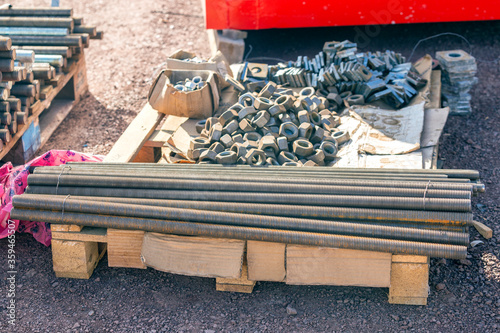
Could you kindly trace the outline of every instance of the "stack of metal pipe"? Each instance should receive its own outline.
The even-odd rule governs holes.
[[[139,230],[172,234],[230,238],[365,250],[448,258],[465,259],[469,242],[468,226],[472,224],[471,197],[485,190],[477,171],[469,170],[336,169],[317,167],[290,168],[278,166],[265,167],[209,165],[160,165],[154,164],[72,163],[57,167],[37,167],[29,177],[25,194],[14,197],[11,218],[18,219],[97,227]]]

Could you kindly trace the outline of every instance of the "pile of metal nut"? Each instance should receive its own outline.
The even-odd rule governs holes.
[[[280,86],[272,81],[262,87],[256,86],[239,96],[239,101],[217,118],[213,117],[200,121],[196,127],[201,136],[191,139],[188,158],[199,163],[237,164],[258,165],[311,166],[333,165],[340,145],[344,144],[350,140],[349,133],[336,129],[340,122],[340,118],[335,111],[343,101],[338,94],[330,93],[326,96],[316,93],[314,88],[308,87],[297,93],[288,88]]]
[[[436,57],[442,69],[442,94],[444,98],[444,104],[450,107],[451,114],[464,115],[471,113],[471,107],[470,103],[471,97],[470,91],[474,85],[479,81],[476,76],[477,68],[476,59],[463,50],[454,50],[452,51],[444,51],[436,53]]]
[[[255,83],[261,80],[270,80],[283,86],[294,87],[313,87],[319,91],[327,91],[346,96],[357,95],[347,101],[352,105],[360,105],[380,100],[395,108],[404,107],[418,93],[418,89],[424,86],[426,82],[402,55],[389,50],[385,52],[358,52],[356,43],[347,40],[342,42],[326,42],[322,51],[310,59],[306,56],[299,56],[296,61],[291,61],[273,66],[262,64],[245,63],[236,78],[245,85],[249,83]]]
[[[185,81],[180,81],[176,83],[175,83],[174,87],[176,90],[188,92],[190,91],[194,91],[202,88],[205,84],[203,80],[200,76],[196,76],[191,79],[187,78],[186,77]]]

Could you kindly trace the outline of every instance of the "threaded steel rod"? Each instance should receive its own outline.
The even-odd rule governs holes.
[[[373,173],[402,174],[406,173],[421,174],[444,174],[449,177],[458,178],[479,179],[479,172],[475,170],[457,169],[406,169],[382,168],[333,168],[311,167],[301,167],[299,172],[311,172],[315,173],[323,169],[327,169],[337,173],[343,172],[352,173]],[[109,166],[127,168],[179,168],[180,164],[160,164],[160,165],[152,163],[108,163],[110,162],[94,163],[72,162],[67,165],[84,166]],[[211,164],[204,165],[194,164],[182,164],[182,168],[201,169],[236,169],[240,170],[247,169],[257,169],[260,171],[270,170],[268,171],[287,170],[291,168],[280,166],[268,166],[256,167],[243,165],[225,166],[227,165]]]
[[[176,179],[154,179],[125,177],[65,175],[33,174],[28,176],[28,183],[34,185],[73,186],[80,187],[84,186],[153,189],[201,190],[210,191],[221,191],[277,193],[327,194],[342,195],[381,196],[423,197],[434,198],[448,198],[471,199],[471,191],[459,191],[424,189],[414,189],[383,187],[351,186],[314,185],[304,184],[285,184],[262,182],[228,181],[224,182],[218,181],[199,180],[195,182],[190,180]]]
[[[0,16],[0,26],[9,27],[61,27],[66,28],[73,29],[74,26],[72,18],[56,17],[16,17]]]
[[[471,201],[466,199],[432,198],[411,198],[364,196],[324,195],[276,193],[255,193],[204,191],[185,191],[145,189],[113,188],[54,186],[37,186],[29,185],[26,189],[26,193],[41,194],[91,196],[106,196],[136,198],[214,201],[261,203],[287,204],[344,207],[379,208],[438,211],[471,212]]]
[[[135,230],[140,230],[170,234],[251,240],[318,246],[354,249],[372,251],[387,252],[397,254],[417,255],[455,259],[462,259],[466,257],[467,247],[463,246],[406,241],[401,241],[373,238],[349,236],[282,230],[207,224],[190,222],[179,222],[164,220],[147,219],[74,213],[69,212],[63,214],[46,211],[30,210],[15,208],[11,212],[12,218],[23,220],[39,220],[59,224],[74,224],[86,226]]]
[[[394,224],[407,223],[421,224],[425,228],[431,224],[437,225],[436,228],[446,226],[461,226],[472,225],[473,218],[471,213],[400,210],[359,208],[341,207],[307,206],[264,204],[242,203],[207,201],[171,200],[162,200],[131,198],[109,197],[73,196],[72,198],[80,200],[102,201],[165,207],[184,208],[251,214],[314,218],[319,219],[340,219],[353,220],[361,222],[382,223],[397,222]]]
[[[242,214],[213,211],[174,208],[168,207],[154,207],[150,206],[79,200],[68,198],[57,198],[37,195],[33,196],[16,196],[13,201],[13,206],[39,210],[46,210],[83,213],[158,219],[166,219],[178,221],[192,221],[215,224],[222,224],[253,227],[303,231],[371,237],[385,238],[462,245],[468,245],[468,234],[461,233],[409,228],[393,227],[337,221],[330,221],[307,219],[302,219],[262,215]]]
[[[434,189],[445,190],[472,191],[474,187],[472,183],[439,183],[434,181],[430,182],[392,181],[392,182],[373,180],[348,179],[342,178],[338,179],[326,178],[315,178],[285,177],[269,174],[265,174],[258,176],[246,176],[217,173],[217,174],[206,173],[168,172],[149,171],[146,173],[141,170],[99,170],[95,169],[85,170],[78,170],[57,168],[36,168],[33,174],[71,175],[86,176],[110,176],[133,177],[149,178],[178,179],[204,180],[223,181],[242,180],[246,182],[260,182],[268,180],[278,183],[309,184],[326,185],[353,186],[381,187],[402,188]]]
[[[0,16],[30,16],[39,17],[37,16],[44,17],[71,17],[74,11],[70,8],[55,8],[51,7],[41,8],[27,8],[15,7],[17,8],[0,9]]]

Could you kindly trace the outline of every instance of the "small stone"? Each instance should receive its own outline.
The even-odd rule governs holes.
[[[466,259],[460,259],[460,264],[462,265],[471,266],[472,264],[472,262],[470,260]]]
[[[399,321],[399,317],[396,315],[391,314],[390,316],[391,316],[393,320],[398,321]]]
[[[439,283],[435,286],[436,290],[437,290],[439,291],[445,289],[445,284],[443,283]]]
[[[88,313],[88,316],[90,316],[94,315],[95,312],[92,310],[91,309]]]
[[[447,260],[443,258],[439,260],[438,263],[438,264],[445,265],[447,264]]]
[[[77,321],[73,326],[73,328],[79,328],[80,326],[80,325]]]
[[[297,315],[297,310],[291,306],[289,304],[286,309],[288,315]]]
[[[95,282],[100,282],[100,278],[98,276],[95,280]]]
[[[204,330],[204,333],[215,333],[215,330],[207,329],[208,330]]]
[[[58,282],[54,282],[52,285],[53,288],[54,286],[54,288],[58,286],[60,284]]]

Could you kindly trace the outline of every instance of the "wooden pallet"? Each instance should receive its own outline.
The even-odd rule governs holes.
[[[9,161],[15,164],[24,164],[32,158],[38,149],[42,147],[75,105],[88,90],[85,59],[82,53],[68,60],[67,73],[59,75],[41,90],[41,99],[35,103],[30,108],[30,115],[26,124],[19,125],[17,133],[12,137],[11,141],[5,144],[3,149],[0,153],[0,160],[5,162]]]
[[[321,285],[375,287],[388,288],[389,304],[426,305],[429,291],[429,258],[424,256],[398,255],[387,253],[253,241],[239,241],[224,239],[213,241],[204,237],[196,237],[161,235],[157,236],[141,231],[108,229],[105,238],[96,239],[94,230],[74,226],[56,226],[64,230],[55,234],[56,239],[84,243],[76,245],[69,243],[65,246],[79,249],[78,259],[81,264],[77,266],[78,274],[66,271],[68,266],[60,265],[58,257],[54,255],[54,268],[57,276],[88,278],[90,270],[97,263],[89,260],[89,252],[93,250],[91,258],[100,258],[95,243],[107,242],[108,263],[110,267],[123,267],[144,269],[148,266],[174,273],[215,278],[216,290],[247,293],[252,292],[256,281],[282,282],[293,285]],[[106,158],[106,162],[132,162],[153,163],[164,162],[164,153],[171,149],[169,142],[180,136],[181,141],[184,136],[180,122],[171,116],[167,117],[146,105],[125,131]],[[437,146],[429,150],[428,162],[434,169],[437,155]],[[429,108],[439,108],[439,96],[434,93],[430,97]],[[435,72],[433,83],[438,82]],[[56,247],[62,246],[56,242]]]

